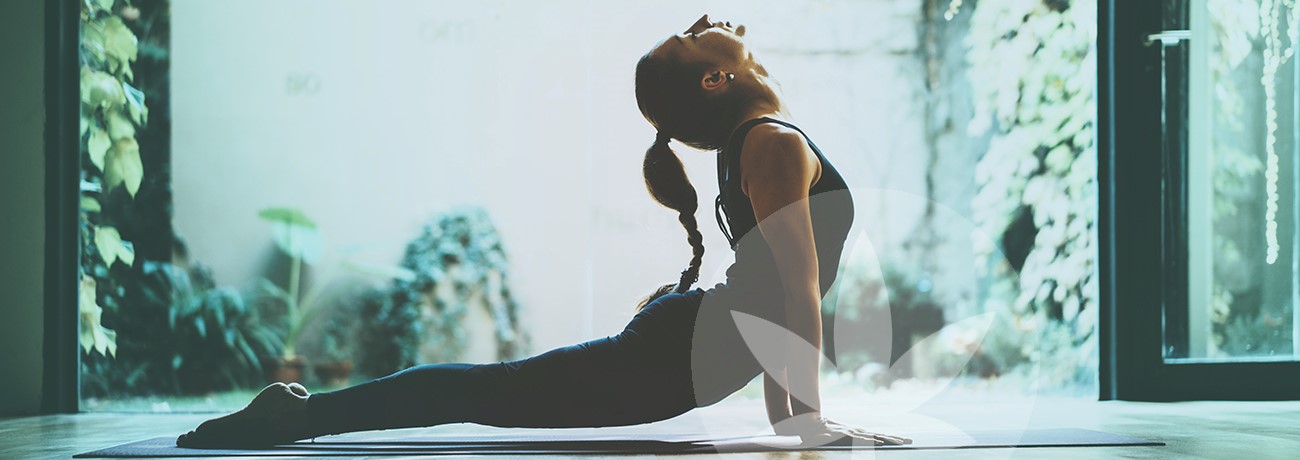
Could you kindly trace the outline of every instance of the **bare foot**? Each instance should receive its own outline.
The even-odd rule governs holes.
[[[278,382],[267,386],[242,410],[203,422],[194,430],[179,436],[176,441],[177,447],[196,448],[264,447],[291,442],[308,437],[306,405],[309,394],[303,386],[297,383],[287,384]]]

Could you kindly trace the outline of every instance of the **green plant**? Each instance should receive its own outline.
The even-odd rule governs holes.
[[[319,253],[320,239],[316,223],[301,211],[289,208],[269,208],[261,210],[258,215],[272,224],[274,243],[290,260],[289,275],[286,288],[282,288],[267,279],[262,279],[260,285],[270,295],[282,301],[286,309],[287,327],[284,341],[283,358],[288,359],[295,357],[298,338],[301,332],[321,311],[318,305],[322,300],[321,289],[314,290],[305,297],[301,296],[301,276],[303,263],[314,261]]]
[[[79,274],[82,292],[79,298],[81,317],[81,344],[86,354],[95,351],[111,355],[116,353],[116,332],[101,324],[103,296],[121,295],[107,278],[115,263],[119,262],[128,267],[135,264],[135,250],[131,241],[125,240],[104,211],[105,202],[113,190],[124,189],[130,198],[135,197],[143,182],[144,170],[135,130],[147,122],[148,114],[144,93],[131,86],[134,75],[131,64],[138,58],[137,38],[114,10],[114,0],[95,0],[82,3],[81,20],[80,132],[84,160],[80,228],[84,253]]]
[[[437,361],[454,360],[464,351],[467,338],[461,324],[467,309],[475,307],[485,308],[493,319],[499,359],[513,359],[527,353],[527,337],[519,322],[518,306],[508,286],[508,260],[499,236],[486,211],[477,207],[460,207],[438,216],[425,225],[421,234],[407,245],[399,270],[388,270],[397,274],[387,292],[371,294],[363,303],[363,322],[361,371],[371,375],[384,375],[418,363],[421,359],[421,345],[426,345],[425,358]]]
[[[265,325],[256,310],[247,305],[244,295],[230,287],[216,285],[209,271],[199,264],[187,270],[170,264],[146,262],[145,273],[158,283],[150,293],[170,294],[167,323],[173,337],[168,346],[172,353],[169,365],[176,374],[178,388],[186,392],[223,390],[260,384],[263,371],[261,358],[274,355],[283,345],[274,329]]]
[[[118,334],[117,346],[120,352],[114,361],[100,355],[88,355],[83,360],[83,394],[89,397],[140,394],[199,394],[261,384],[262,358],[277,355],[281,346],[276,330],[266,324],[255,309],[248,306],[244,295],[234,289],[217,285],[208,270],[200,264],[191,264],[179,250],[176,263],[147,261],[140,263],[140,273],[123,285],[122,304],[131,306],[128,311],[115,304],[109,311]]]
[[[93,349],[104,356],[115,356],[117,348],[117,332],[102,325],[103,308],[96,301],[97,294],[96,283],[94,277],[82,276],[79,291],[79,342],[86,353]]]

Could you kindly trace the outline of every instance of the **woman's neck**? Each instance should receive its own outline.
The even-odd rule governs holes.
[[[788,111],[779,94],[779,84],[767,75],[765,71],[753,71],[750,76],[752,80],[752,95],[743,100],[737,113],[738,117],[733,124],[733,129],[746,121],[762,117],[769,117],[788,121],[789,117]]]

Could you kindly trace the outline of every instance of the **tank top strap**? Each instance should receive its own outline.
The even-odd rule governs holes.
[[[719,191],[724,190],[731,178],[732,171],[739,171],[739,152],[734,150],[738,148],[743,148],[743,140],[751,129],[761,123],[775,123],[798,131],[817,157],[822,166],[826,167],[828,162],[820,150],[807,134],[800,127],[788,122],[768,117],[760,117],[748,120],[735,128],[724,148],[720,149],[717,154],[717,170]]]
[[[730,135],[726,144],[717,154],[717,176],[719,193],[715,200],[715,215],[719,228],[728,241],[729,245],[734,249],[737,242],[729,228],[728,219],[724,219],[724,214],[730,215],[724,197],[730,184],[732,171],[739,171],[739,152],[735,150],[743,147],[743,140],[751,129],[761,123],[776,123],[794,129],[800,133],[816,154],[820,162],[825,162],[824,158],[808,136],[799,128],[791,123],[765,116],[747,120],[736,127]]]
[[[728,152],[734,148],[740,147],[739,141],[744,139],[749,131],[756,125],[766,122],[781,122],[778,120],[767,117],[761,117],[748,120],[737,126],[729,137],[727,143],[723,148],[718,150],[717,156],[718,170],[718,178],[719,190],[723,189],[730,179],[729,175],[734,162],[739,159],[739,155],[734,153],[728,156]],[[736,164],[734,166],[738,167],[740,165]]]

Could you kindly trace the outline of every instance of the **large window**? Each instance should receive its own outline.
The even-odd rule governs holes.
[[[232,1],[99,0],[82,5],[81,287],[82,407],[88,410],[225,410],[246,403],[251,393],[272,380],[303,380],[312,391],[334,388],[424,362],[509,360],[621,331],[639,298],[676,277],[691,255],[676,216],[652,203],[643,186],[640,161],[655,134],[636,109],[633,65],[656,41],[685,28],[703,13],[694,1],[640,3],[575,1],[505,2]],[[1096,396],[1099,305],[1096,118],[1096,1],[752,2],[711,2],[709,14],[748,26],[747,42],[780,85],[796,119],[854,188],[858,219],[825,320],[835,328],[824,387],[830,397],[894,396],[920,404],[949,390],[961,394]],[[708,249],[700,287],[720,282],[732,254],[709,213],[716,191],[714,155],[676,146],[701,197],[700,220]],[[1219,282],[1239,302],[1251,292],[1276,296],[1281,284],[1231,285]],[[1294,213],[1279,211],[1279,239],[1292,238]],[[1243,226],[1223,225],[1232,238],[1256,238]],[[762,398],[757,380],[735,398]],[[1233,195],[1232,204],[1267,200]],[[890,335],[865,334],[883,324]]]

